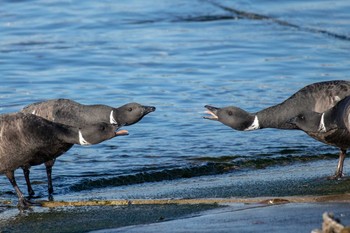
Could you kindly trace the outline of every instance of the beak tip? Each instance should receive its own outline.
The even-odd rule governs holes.
[[[121,130],[116,132],[115,131],[115,136],[124,136],[129,135],[129,132],[126,130]]]

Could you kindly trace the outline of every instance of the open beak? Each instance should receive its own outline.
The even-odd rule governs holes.
[[[130,133],[126,130],[120,130],[115,132],[115,136],[125,136],[129,134]]]
[[[208,110],[204,112],[209,114],[209,116],[205,116],[202,118],[206,119],[213,120],[218,120],[217,111],[218,113],[219,108],[218,108],[211,106],[207,105],[204,107]]]

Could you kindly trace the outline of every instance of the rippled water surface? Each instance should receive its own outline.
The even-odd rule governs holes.
[[[157,106],[157,110],[144,118],[141,122],[125,128],[130,132],[130,136],[115,138],[97,145],[86,147],[76,146],[57,160],[53,173],[55,194],[66,194],[95,189],[111,188],[124,185],[228,173],[243,172],[274,166],[283,166],[290,164],[337,158],[337,149],[318,143],[301,132],[268,129],[252,132],[237,132],[219,123],[202,119],[205,104],[220,106],[235,105],[253,112],[281,102],[302,87],[313,82],[338,79],[349,79],[350,55],[350,3],[346,1],[286,1],[282,3],[274,1],[171,1],[163,0],[141,1],[38,1],[0,1],[0,78],[0,113],[14,112],[33,102],[56,98],[69,98],[85,104],[102,104],[118,106],[131,102]],[[31,176],[38,195],[46,197],[46,176],[44,165],[32,168]],[[5,198],[16,198],[8,181],[1,175],[0,182],[1,187],[0,194]],[[22,189],[26,191],[22,174],[18,170],[17,177]],[[336,159],[333,167],[329,168],[329,175],[335,170]]]

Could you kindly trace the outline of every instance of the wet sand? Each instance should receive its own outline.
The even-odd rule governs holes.
[[[0,222],[1,232],[86,232],[93,231],[100,232],[211,232],[258,232],[265,230],[272,232],[310,232],[314,229],[321,228],[323,212],[334,212],[337,218],[344,224],[350,224],[350,193],[341,195],[280,197],[268,198],[254,198],[187,199],[131,200],[106,200],[44,202],[42,207],[37,207],[19,214],[15,208],[6,209],[2,211],[3,218]]]
[[[69,207],[49,209],[47,208],[42,209],[34,208],[32,212],[28,211],[18,215],[10,217],[12,211],[8,211],[9,218],[0,222],[0,232],[59,232],[85,232],[108,228],[113,228],[141,224],[154,223],[187,216],[200,211],[211,209],[217,207],[213,205],[131,205],[129,206],[117,206]]]
[[[92,231],[107,232],[260,232],[265,229],[271,232],[310,232],[316,228],[321,228],[323,212],[332,212],[346,225],[350,225],[350,180],[346,179],[339,181],[325,179],[332,173],[335,161],[334,160],[310,163],[301,163],[283,167],[274,167],[253,171],[244,171],[223,175],[198,177],[194,178],[99,189],[82,192],[72,192],[62,195],[56,195],[54,202],[43,202],[43,207],[36,207],[21,213],[17,210],[15,194],[9,200],[2,199],[2,203],[0,218],[0,232],[88,232]]]
[[[290,203],[279,205],[245,205],[231,204],[228,206],[203,212],[197,216],[185,217],[170,221],[150,224],[144,224],[136,226],[132,226],[115,229],[106,229],[94,233],[130,232],[265,232],[310,232],[315,229],[320,229],[322,222],[322,214],[318,214],[335,209],[337,210],[336,218],[343,222],[349,222],[350,208],[350,203]]]

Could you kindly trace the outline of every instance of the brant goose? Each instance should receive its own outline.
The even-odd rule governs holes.
[[[48,120],[73,126],[89,124],[99,122],[104,122],[116,125],[119,127],[131,125],[136,123],[149,113],[155,111],[156,108],[152,106],[144,106],[137,103],[129,103],[117,108],[115,108],[105,105],[84,105],[69,99],[54,99],[50,100],[31,104],[22,109],[22,112],[29,113],[40,116]]]
[[[350,95],[340,101],[332,108],[322,113],[311,111],[306,111],[298,115],[290,120],[289,122],[295,125],[302,130],[312,137],[324,143],[334,146],[338,147],[340,149],[338,165],[334,176],[330,177],[332,179],[340,179],[343,175],[343,165],[347,150],[350,146]]]
[[[84,105],[69,99],[54,99],[46,101],[31,104],[23,108],[22,112],[29,113],[39,116],[51,121],[67,125],[78,127],[83,127],[84,125],[102,122],[117,126],[118,128],[134,124],[138,122],[146,115],[156,110],[156,108],[152,106],[144,106],[137,103],[129,103],[119,107],[115,108],[105,105]],[[48,192],[50,196],[53,192],[52,180],[51,178],[52,170],[55,160],[50,160],[45,163],[48,180]],[[31,186],[29,176],[29,169],[25,168],[23,170],[27,185],[29,195],[33,197],[34,192]],[[65,153],[64,149],[61,153]]]
[[[49,160],[52,160],[64,153],[75,144],[85,145],[90,144],[96,144],[119,135],[125,135],[128,131],[123,131],[115,132],[117,127],[106,123],[92,124],[80,128],[52,122],[40,117],[31,114],[19,113],[8,114],[0,115],[0,173],[5,174],[16,191],[19,201],[19,208],[25,208],[34,203],[24,198],[22,193],[16,183],[14,175],[14,171],[18,168],[27,168],[44,163]]]
[[[265,128],[290,129],[298,129],[295,125],[287,122],[292,118],[304,111],[313,111],[321,113],[329,109],[342,99],[349,95],[350,95],[350,82],[346,81],[326,81],[309,85],[301,89],[283,102],[274,106],[267,108],[255,113],[249,113],[242,109],[233,106],[221,108],[206,105],[207,111],[211,116],[205,116],[204,119],[216,120],[234,129],[243,131],[254,130]]]
[[[249,113],[242,109],[233,106],[221,108],[206,105],[207,111],[210,115],[204,117],[205,119],[216,120],[236,130],[246,131],[266,128],[287,129],[300,129],[297,125],[290,122],[290,119],[297,116],[302,113],[310,111],[317,113],[322,113],[332,108],[341,100],[350,95],[350,81],[336,80],[338,81],[328,81],[311,84],[301,89],[286,100],[281,103],[262,110],[255,113]],[[324,138],[328,135],[321,132],[317,134],[308,133],[309,135],[317,140],[324,142]],[[341,176],[342,165],[344,154],[342,151],[339,160],[339,167],[334,177],[336,178]]]

